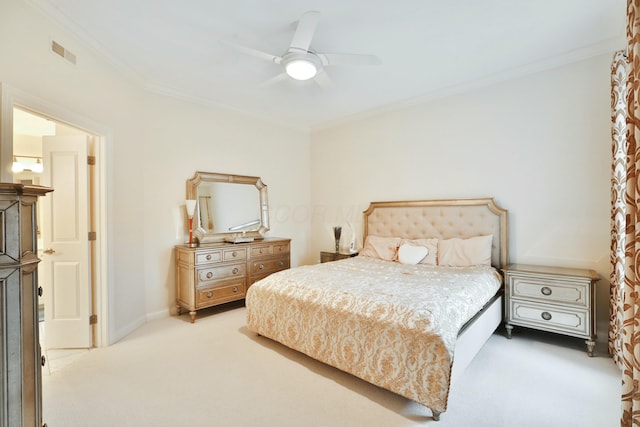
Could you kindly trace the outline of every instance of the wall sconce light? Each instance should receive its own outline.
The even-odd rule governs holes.
[[[18,161],[17,162],[16,156],[13,156],[12,171],[14,173],[19,173],[24,171],[24,167],[22,163]]]
[[[29,156],[21,156],[17,155],[13,156],[12,171],[14,173],[18,173],[28,171],[35,173],[42,173],[44,169],[41,157]]]

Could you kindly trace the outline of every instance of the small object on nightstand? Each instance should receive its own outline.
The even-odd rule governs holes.
[[[505,276],[505,325],[507,332],[507,337],[511,339],[511,333],[514,325],[522,326],[586,339],[587,353],[592,357],[595,346],[596,332],[596,314],[595,285],[601,277],[592,270],[516,264],[512,264],[503,269]]]
[[[353,257],[358,255],[358,252],[347,253],[339,252],[333,252],[321,251],[321,263],[329,262],[347,258]]]
[[[337,253],[339,252],[340,242],[342,227],[338,226],[334,226],[336,227],[333,227],[334,232],[335,244],[335,252]]]

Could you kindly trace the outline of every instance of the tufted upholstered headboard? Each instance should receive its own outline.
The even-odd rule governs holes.
[[[492,265],[498,269],[508,264],[508,211],[498,206],[492,198],[472,199],[432,200],[384,202],[371,202],[364,214],[364,238],[369,235],[374,235],[386,237],[419,238],[433,238],[446,239],[456,237],[465,238],[493,234],[492,253]]]

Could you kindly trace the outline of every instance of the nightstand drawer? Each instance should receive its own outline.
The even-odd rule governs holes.
[[[508,320],[509,323],[522,325],[532,327],[537,327],[545,330],[562,332],[582,336],[588,336],[590,333],[590,324],[589,311],[585,310],[564,308],[530,302],[524,302],[515,300],[511,300],[510,314]]]
[[[566,304],[570,304],[587,308],[589,305],[589,282],[573,282],[569,280],[559,283],[558,280],[550,280],[544,277],[509,275],[509,288],[511,298],[524,298],[528,300],[537,300],[551,303],[556,302]]]

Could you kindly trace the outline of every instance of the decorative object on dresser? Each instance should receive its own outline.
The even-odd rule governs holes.
[[[596,332],[596,301],[595,296],[596,284],[600,277],[594,270],[516,264],[512,264],[503,269],[505,276],[505,326],[510,339],[514,325],[522,326],[586,339],[587,354],[592,357],[595,346]]]
[[[0,216],[3,225],[0,229],[0,370],[0,427],[42,426],[42,398],[41,369],[45,362],[40,350],[38,320],[38,296],[42,296],[42,290],[38,286],[37,267],[40,260],[37,256],[37,217],[36,204],[37,198],[53,190],[45,187],[6,183],[0,183]]]
[[[185,203],[189,224],[189,237],[188,246],[192,247],[196,246],[193,240],[193,218],[195,211],[197,201],[195,199],[191,200],[187,199]]]
[[[334,261],[347,258],[350,258],[358,255],[358,252],[347,253],[339,252],[335,252],[321,251],[320,254],[321,258],[320,259],[321,263]]]
[[[249,242],[254,239],[261,239],[269,229],[268,196],[267,185],[263,183],[259,177],[197,171],[192,179],[187,180],[186,187],[187,200],[197,200],[193,221],[193,233],[199,244],[228,241],[235,243]]]
[[[262,240],[248,243],[222,243],[205,245],[195,248],[182,245],[175,246],[176,264],[176,304],[178,316],[183,308],[189,310],[192,324],[195,320],[196,311],[202,309],[245,298],[246,290],[255,282],[273,273],[290,267],[290,239],[266,238]]]

